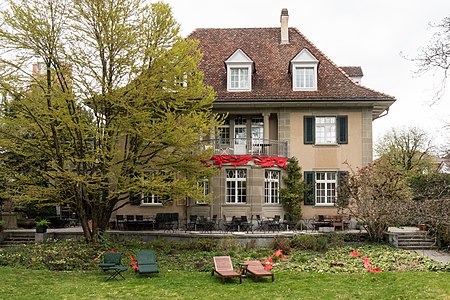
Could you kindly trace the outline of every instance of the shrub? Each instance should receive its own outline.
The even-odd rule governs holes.
[[[328,240],[327,236],[321,235],[295,235],[291,240],[290,246],[294,248],[306,250],[323,251],[327,250],[328,248]]]
[[[285,238],[274,238],[272,242],[272,248],[275,250],[282,250],[285,255],[287,255],[290,253],[291,249],[291,244],[290,246],[291,241],[289,239]]]

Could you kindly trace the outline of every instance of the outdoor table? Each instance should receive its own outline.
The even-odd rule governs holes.
[[[247,273],[248,263],[239,263],[241,275],[242,277],[246,277],[247,275]]]

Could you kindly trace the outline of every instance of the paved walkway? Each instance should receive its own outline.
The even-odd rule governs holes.
[[[430,258],[436,261],[441,263],[446,264],[450,263],[450,253],[445,251],[435,250],[416,250],[416,252],[423,256]]]

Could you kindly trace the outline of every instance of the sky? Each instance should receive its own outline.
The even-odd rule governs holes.
[[[196,28],[234,28],[279,27],[281,8],[287,8],[289,13],[289,27],[296,27],[331,60],[339,66],[361,66],[364,74],[362,85],[395,97],[397,101],[391,106],[388,115],[374,121],[373,126],[374,132],[373,136],[375,144],[387,132],[394,128],[418,127],[426,131],[436,146],[447,144],[450,149],[450,128],[445,128],[445,124],[450,124],[450,92],[446,93],[437,103],[433,104],[433,97],[442,78],[434,72],[418,75],[416,64],[408,58],[416,58],[421,48],[426,46],[436,29],[429,25],[438,23],[450,14],[450,0],[317,0],[229,0],[225,1],[207,0],[162,0],[171,6],[175,18],[181,26],[181,34],[185,37]]]

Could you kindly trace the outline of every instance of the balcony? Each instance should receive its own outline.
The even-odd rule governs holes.
[[[264,139],[251,139],[253,140],[235,138],[225,139],[219,139],[211,140],[214,144],[214,155],[242,155],[263,156],[267,156],[288,157],[288,145],[287,141],[274,140]]]

